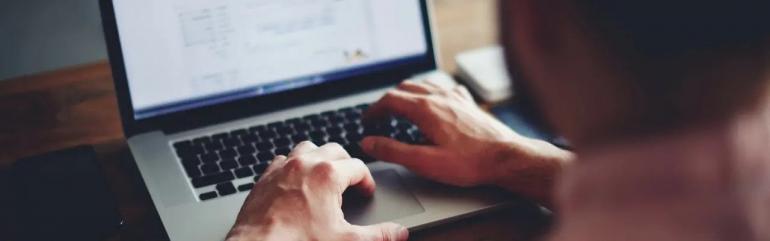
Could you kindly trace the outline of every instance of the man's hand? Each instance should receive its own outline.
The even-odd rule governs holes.
[[[571,154],[543,141],[527,138],[516,133],[479,108],[466,88],[459,85],[450,89],[441,87],[430,82],[422,83],[407,81],[399,85],[397,89],[392,90],[370,108],[365,117],[367,121],[392,115],[400,116],[408,119],[417,125],[433,145],[409,145],[392,139],[381,137],[367,137],[361,142],[362,149],[371,156],[381,160],[402,164],[416,173],[443,183],[461,186],[472,186],[490,184],[495,184],[543,202],[549,202],[554,177],[558,172],[565,161],[571,158]]]
[[[364,241],[406,241],[409,232],[399,224],[387,223],[370,226],[354,226],[345,221],[341,209],[343,192],[351,185],[366,194],[374,194],[375,183],[368,169],[360,160],[352,159],[342,147],[336,144],[329,144],[319,147],[309,142],[302,142],[286,157],[281,155],[275,158],[263,177],[255,186],[245,202],[234,226],[228,235],[228,240],[251,240],[268,241],[275,240]]]

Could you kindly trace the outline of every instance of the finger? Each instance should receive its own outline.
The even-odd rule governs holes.
[[[404,91],[419,94],[430,94],[435,93],[439,90],[433,87],[423,84],[408,80],[407,80],[398,85],[397,88]]]
[[[426,80],[422,82],[427,85],[437,89],[447,91],[445,90],[450,90],[456,86],[457,85],[456,83],[452,83],[448,85],[447,83],[443,84],[441,84],[434,80],[430,79],[426,79]]]
[[[277,156],[271,161],[271,163],[266,170],[265,169],[264,175],[266,175],[283,166],[288,158],[288,157],[281,155]]]
[[[406,144],[389,138],[381,137],[367,137],[362,140],[361,145],[363,151],[376,159],[403,165],[410,169],[420,172],[426,169],[430,168],[430,160],[443,159],[443,152],[432,146],[423,146]]]
[[[292,157],[305,153],[312,151],[318,148],[315,144],[309,141],[303,141],[295,146],[293,150],[289,153],[288,157]]]
[[[309,152],[297,155],[296,158],[300,158],[303,162],[314,163],[324,161],[334,161],[347,159],[351,158],[345,149],[340,145],[336,143],[329,143],[320,147]]]
[[[373,195],[376,188],[375,182],[368,167],[359,159],[348,159],[339,161],[331,162],[337,172],[340,176],[341,183],[340,184],[341,190],[345,190],[349,187],[354,187],[361,191],[366,195]]]
[[[357,236],[360,240],[371,241],[405,241],[409,238],[409,233],[407,229],[403,226],[395,223],[381,223],[376,225],[364,226],[353,226]]]
[[[472,95],[466,87],[462,85],[459,85],[454,88],[454,90],[455,92],[464,97],[467,99],[473,100],[473,96]]]
[[[417,94],[412,93],[401,90],[391,90],[377,102],[368,109],[364,116],[364,121],[395,115],[402,116],[413,121],[420,120],[427,111],[416,108],[422,96]]]

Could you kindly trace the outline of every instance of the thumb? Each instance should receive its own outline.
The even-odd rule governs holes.
[[[393,139],[384,137],[373,136],[364,138],[361,142],[361,149],[367,154],[377,159],[404,165],[405,166],[413,168],[417,168],[419,165],[427,163],[426,160],[440,159],[441,152],[435,146],[427,146],[406,144]]]
[[[409,233],[407,229],[403,226],[395,223],[381,223],[376,225],[364,226],[356,226],[357,231],[356,231],[361,240],[370,241],[405,241],[408,239]]]

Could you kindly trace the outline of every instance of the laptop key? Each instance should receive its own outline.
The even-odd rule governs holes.
[[[221,144],[221,142],[215,140],[204,145],[207,152],[215,152],[224,149],[224,145]]]
[[[286,120],[285,123],[286,123],[293,126],[297,124],[301,123],[304,121],[300,118],[291,118],[293,119]]]
[[[288,155],[291,151],[292,150],[288,147],[280,147],[275,150],[275,154],[278,155]]]
[[[218,153],[211,152],[209,153],[207,153],[200,156],[201,161],[204,163],[212,163],[216,162],[220,160],[220,157],[216,154]]]
[[[268,129],[267,126],[263,125],[258,125],[260,126],[253,126],[249,128],[249,131],[252,133],[258,133],[264,131],[266,131]]]
[[[346,132],[351,133],[356,133],[360,134],[362,133],[362,129],[360,125],[355,123],[348,123],[343,126]]]
[[[238,190],[241,192],[251,191],[253,189],[254,185],[254,183],[245,183],[247,184],[243,184],[238,187]]]
[[[251,155],[255,153],[256,153],[256,148],[250,145],[240,145],[242,146],[238,146],[236,149],[241,156],[246,155]]]
[[[205,164],[201,166],[201,169],[204,174],[213,174],[219,172],[220,170],[219,166],[215,163],[208,163],[210,164]]]
[[[346,138],[349,142],[353,143],[357,143],[359,142],[363,139],[363,135],[362,135],[358,133],[353,133],[349,132],[346,134]]]
[[[199,168],[197,164],[195,165],[185,165],[183,166],[188,176],[189,177],[193,178],[202,176],[203,174],[201,170]]]
[[[228,138],[230,137],[230,133],[226,133],[226,132],[224,133],[220,133],[212,135],[211,139],[212,138],[214,140],[219,140],[221,141],[223,139]]]
[[[231,182],[227,182],[225,183],[221,183],[216,185],[216,188],[220,196],[224,196],[236,193],[237,192],[234,186]]]
[[[261,140],[269,140],[274,138],[278,136],[277,132],[271,129],[267,130],[266,130],[259,133]]]
[[[238,137],[234,136],[229,136],[231,137],[222,140],[222,142],[225,146],[230,147],[238,146],[241,145],[241,142]]]
[[[276,129],[282,127],[286,126],[284,125],[286,124],[282,121],[278,121],[280,122],[276,122],[270,123],[266,126],[270,129]]]
[[[180,141],[173,143],[173,147],[176,149],[180,149],[189,148],[193,146],[192,142],[188,140],[183,140],[185,141]]]
[[[330,137],[329,140],[330,143],[335,143],[339,144],[343,146],[348,145],[348,141],[345,139],[339,136],[333,136],[335,137]]]
[[[219,163],[220,168],[223,170],[231,170],[236,168],[240,165],[233,159],[228,159]]]
[[[231,148],[227,148],[227,149],[220,151],[219,154],[221,158],[235,158],[238,154],[235,150]]]
[[[247,166],[235,170],[234,172],[237,178],[243,178],[248,177],[254,175],[252,169]]]
[[[345,116],[341,115],[333,115],[329,117],[328,118],[329,122],[333,124],[339,124],[345,122],[346,120]]]
[[[207,143],[211,142],[211,139],[207,136],[202,136],[204,137],[199,137],[194,139],[192,142],[196,145],[202,146]]]
[[[338,136],[342,134],[343,133],[343,129],[335,126],[336,127],[332,127],[326,128],[326,131],[329,136]]]
[[[304,141],[310,140],[310,138],[307,134],[301,133],[303,134],[297,134],[292,136],[292,141],[295,143],[300,143]]]
[[[311,125],[317,130],[319,130],[330,125],[328,121],[323,119],[318,119],[320,120],[315,120],[311,122]]]
[[[312,129],[311,125],[305,122],[297,124],[294,125],[294,130],[298,133],[303,133],[311,131]]]
[[[292,141],[288,138],[284,137],[280,138],[278,138],[274,140],[273,141],[276,147],[289,147],[292,145]]]
[[[240,136],[245,135],[249,133],[247,129],[240,129],[232,131],[230,133],[231,136]]]
[[[344,114],[346,119],[351,120],[349,121],[357,120],[362,118],[362,114],[358,112],[348,112]]]
[[[257,159],[258,159],[260,163],[265,163],[271,161],[275,158],[275,155],[270,151],[264,151],[266,152],[261,152],[257,154]]]
[[[258,174],[260,174],[264,173],[267,168],[270,165],[266,162],[262,162],[258,164],[253,166],[254,172]]]
[[[316,120],[320,120],[321,118],[321,116],[317,114],[309,114],[311,115],[307,115],[302,118],[304,120],[312,122],[312,121]]]
[[[326,138],[326,133],[322,132],[324,131],[320,131],[316,130],[318,131],[311,131],[309,134],[310,138],[315,140],[316,139],[322,139]]]
[[[255,157],[250,154],[251,155],[242,155],[239,157],[238,158],[238,162],[239,162],[241,166],[247,166],[252,165],[257,163],[258,161]]]
[[[244,144],[255,143],[259,141],[259,137],[256,134],[252,133],[247,133],[249,134],[242,135],[240,136],[241,140]]]
[[[198,156],[196,155],[201,154],[205,153],[204,147],[193,144],[190,144],[192,145],[188,147],[184,147],[177,149],[176,150],[177,156],[181,157],[185,157]]]
[[[259,150],[261,152],[273,150],[272,149],[275,147],[272,142],[266,141],[262,141],[264,142],[260,142],[255,145],[258,151]]]
[[[192,178],[192,183],[193,187],[198,188],[228,181],[234,180],[235,178],[231,172],[229,171],[224,171],[226,172],[221,172],[197,178]]]
[[[290,127],[286,126],[282,126],[284,127],[277,128],[276,130],[279,135],[284,136],[290,135],[294,134],[294,129]]]
[[[328,118],[332,116],[337,114],[337,111],[325,111],[320,114],[323,118]]]
[[[403,132],[398,132],[400,133],[396,134],[394,138],[399,141],[406,143],[413,143],[414,141],[412,137],[412,136],[407,133]]]
[[[215,191],[211,191],[211,192],[204,193],[199,195],[199,199],[202,201],[204,201],[212,199],[218,197],[217,193]]]
[[[373,162],[374,160],[375,159],[363,152],[363,151],[358,144],[352,143],[344,147],[353,158],[357,158],[361,160],[366,163]]]

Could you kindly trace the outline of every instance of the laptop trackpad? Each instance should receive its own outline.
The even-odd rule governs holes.
[[[342,208],[346,220],[352,224],[359,225],[367,225],[390,221],[404,217],[421,213],[425,211],[424,209],[411,192],[402,182],[401,177],[393,170],[384,170],[371,173],[377,185],[376,191],[373,197],[364,197],[355,191],[350,189],[343,194],[343,203]]]

